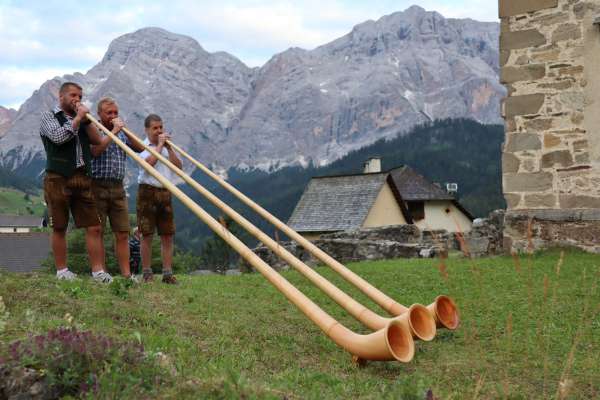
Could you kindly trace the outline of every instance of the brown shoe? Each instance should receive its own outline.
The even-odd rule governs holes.
[[[174,275],[170,274],[172,275],[163,275],[162,278],[162,282],[168,284],[176,284],[178,283]]]
[[[143,282],[146,283],[152,282],[154,280],[154,276],[152,272],[151,271],[149,272],[143,272]]]

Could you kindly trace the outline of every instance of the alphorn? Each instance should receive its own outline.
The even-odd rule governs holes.
[[[130,157],[156,179],[231,247],[245,260],[256,269],[278,290],[338,345],[360,360],[388,361],[393,360],[408,362],[413,358],[415,349],[412,335],[406,324],[398,320],[392,320],[383,328],[370,334],[364,335],[356,333],[345,327],[324,311],[255,254],[243,243],[177,187],[159,173],[108,129],[88,113],[86,117],[115,142]]]
[[[372,330],[378,330],[383,328],[390,322],[391,318],[382,317],[370,310],[348,295],[304,263],[270,237],[200,184],[182,170],[178,168],[165,157],[146,144],[131,131],[126,128],[122,129],[132,138],[139,143],[156,158],[174,172],[213,204],[227,214],[243,228],[255,237],[291,266],[297,270],[348,312],[356,319]],[[416,338],[427,341],[432,340],[436,332],[436,323],[424,306],[419,304],[413,304],[407,312],[395,318],[400,318],[402,323],[408,324],[410,331]]]
[[[399,316],[407,312],[409,308],[397,302],[346,267],[281,221],[216,174],[171,141],[167,143],[206,174],[273,225],[279,230],[298,243],[318,259],[335,271],[365,294],[391,315]],[[454,330],[458,327],[460,318],[456,304],[449,296],[440,295],[426,308],[434,319],[438,327]]]

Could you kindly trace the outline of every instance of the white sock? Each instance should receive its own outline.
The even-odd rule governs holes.
[[[66,268],[59,269],[57,268],[56,276],[57,274],[57,276],[65,273],[68,271],[68,267],[64,267]]]

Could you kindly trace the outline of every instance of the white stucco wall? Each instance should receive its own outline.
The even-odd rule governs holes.
[[[15,232],[15,228],[13,227],[0,227],[0,233],[28,233],[30,232],[30,228],[25,228],[17,227]]]
[[[473,226],[471,220],[450,201],[425,201],[425,218],[415,223],[419,229],[423,230],[444,229],[450,232],[469,232]]]
[[[406,224],[406,221],[389,185],[385,182],[372,207],[364,221],[362,227],[365,228],[383,226]]]

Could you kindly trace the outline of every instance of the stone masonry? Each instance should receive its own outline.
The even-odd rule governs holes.
[[[473,229],[460,238],[455,234],[444,230],[426,231],[420,231],[416,225],[400,225],[344,231],[322,235],[319,239],[312,241],[315,245],[340,262],[350,262],[372,260],[404,258],[425,258],[447,256],[449,250],[462,250],[465,256],[479,257],[503,254],[502,227],[504,216],[504,210],[498,210],[491,213],[488,218],[474,220]],[[279,244],[306,264],[312,266],[322,264],[313,255],[294,242],[284,242]],[[262,259],[276,269],[287,269],[288,265],[264,245],[260,244],[254,251]],[[239,269],[250,272],[251,268],[242,260]]]
[[[432,231],[422,232],[414,225],[395,225],[392,226],[345,231],[323,235],[319,239],[312,241],[315,245],[340,262],[352,262],[359,261],[404,258],[433,257],[448,252],[448,248],[457,248],[452,235],[445,231]],[[313,266],[320,264],[318,260],[302,247],[293,242],[285,242],[280,244],[292,254],[308,265]],[[261,245],[253,251],[275,269],[288,269],[287,264],[267,248]],[[244,265],[243,270],[248,270],[248,266]]]
[[[507,204],[504,233],[504,249],[509,250],[535,249],[559,245],[568,245],[600,253],[600,25],[594,21],[600,16],[600,0],[499,0],[499,12],[501,20],[500,54],[501,80],[508,92],[503,107],[506,133],[502,161],[504,192]]]

